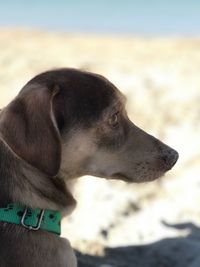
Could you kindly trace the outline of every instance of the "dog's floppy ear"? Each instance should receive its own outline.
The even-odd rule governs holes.
[[[26,85],[15,99],[1,112],[0,121],[0,131],[4,140],[19,157],[38,169],[51,176],[55,176],[58,172],[60,166],[61,156],[61,145],[59,132],[57,127],[53,110],[53,98],[59,93],[59,89],[56,85],[51,89],[41,85],[31,83]]]

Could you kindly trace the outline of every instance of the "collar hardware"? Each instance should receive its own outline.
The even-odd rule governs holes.
[[[42,209],[38,219],[37,224],[36,226],[28,225],[25,224],[25,220],[28,210],[28,209],[26,206],[21,220],[21,225],[26,228],[30,230],[36,231],[40,229],[41,225],[45,210],[43,209]]]

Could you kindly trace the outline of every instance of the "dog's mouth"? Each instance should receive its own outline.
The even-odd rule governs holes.
[[[126,182],[130,182],[129,183],[133,182],[133,179],[130,177],[121,173],[117,173],[113,174],[111,177],[108,178],[118,180],[122,180]]]
[[[148,175],[139,176],[139,175],[136,177],[131,177],[125,174],[119,172],[114,174],[110,177],[108,178],[116,180],[120,180],[130,183],[137,183],[150,182],[155,180],[159,178],[164,175],[165,172],[158,171],[158,172],[150,174],[149,172]]]

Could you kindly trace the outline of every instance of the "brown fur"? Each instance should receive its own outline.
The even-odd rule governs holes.
[[[72,69],[61,69],[40,74],[27,83],[16,98],[6,107],[2,111],[0,115],[0,206],[2,207],[11,202],[17,202],[35,208],[59,210],[65,216],[74,209],[76,202],[71,193],[68,182],[82,175],[92,175],[112,179],[119,179],[130,182],[138,182],[149,181],[157,178],[173,167],[178,157],[177,152],[135,126],[127,117],[124,104],[124,97],[113,84],[99,75]],[[49,267],[76,267],[76,262],[72,249],[67,241],[52,234],[40,231],[32,232],[20,226],[0,222],[0,267],[7,267],[19,266],[24,267],[42,266]]]

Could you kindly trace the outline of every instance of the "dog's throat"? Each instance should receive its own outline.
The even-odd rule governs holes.
[[[59,235],[61,234],[61,213],[58,211],[43,209],[34,209],[26,207],[26,206],[15,203],[11,203],[4,207],[5,208],[0,208],[0,222],[6,222],[8,223],[20,225],[20,226],[25,228],[30,231],[36,231],[41,230],[45,231]]]

